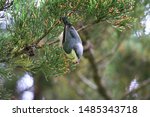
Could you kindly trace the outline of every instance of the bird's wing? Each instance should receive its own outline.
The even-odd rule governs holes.
[[[70,36],[76,40],[76,42],[82,43],[81,42],[81,40],[79,35],[75,28],[72,26],[71,25],[69,32],[70,30]]]
[[[73,49],[74,39],[72,37],[70,33],[70,26],[66,25],[64,31],[63,37],[63,41],[62,44],[63,42],[63,47],[64,51],[68,54],[71,53],[72,49]]]

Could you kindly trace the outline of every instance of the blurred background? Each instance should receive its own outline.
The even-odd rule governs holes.
[[[55,75],[48,76],[44,71],[53,72],[53,69],[58,69],[56,64],[54,67],[56,68],[50,69],[47,67],[43,67],[41,71],[35,72],[35,68],[29,69],[24,69],[27,68],[20,65],[28,64],[28,60],[26,63],[23,58],[24,64],[18,65],[14,67],[13,63],[13,67],[8,63],[15,62],[10,60],[12,62],[3,61],[1,60],[8,57],[3,54],[6,46],[4,48],[2,41],[0,45],[1,47],[0,51],[1,55],[0,68],[0,99],[19,99],[24,100],[28,99],[31,100],[35,99],[46,100],[56,100],[60,99],[65,100],[75,100],[73,99],[82,100],[87,100],[120,99],[139,99],[141,100],[150,99],[150,4],[149,0],[134,0],[133,10],[129,11],[130,17],[135,18],[128,25],[125,21],[123,23],[127,24],[127,28],[121,27],[117,28],[117,23],[121,22],[121,19],[109,19],[109,21],[105,21],[105,16],[98,22],[93,22],[94,16],[89,17],[86,21],[85,19],[77,21],[81,17],[79,16],[77,17],[78,19],[73,20],[75,16],[71,17],[67,17],[73,22],[73,26],[77,29],[82,40],[84,47],[84,53],[81,59],[79,64],[75,65],[66,64],[72,67],[66,68],[65,66],[63,74],[55,70],[56,71]],[[0,0],[0,25],[1,31],[0,35],[1,39],[7,38],[9,34],[7,33],[6,29],[6,25],[10,25],[4,21],[12,23],[13,25],[13,19],[14,17],[7,15],[10,19],[7,18],[8,21],[6,21],[6,15],[4,15],[5,10],[10,7],[13,2],[8,0]],[[52,31],[52,34],[57,34],[57,37],[63,30],[63,25],[59,23],[59,31],[55,30]],[[36,7],[39,7],[41,1],[35,0]],[[41,56],[46,53],[43,49],[41,54],[33,59],[37,58]],[[9,70],[15,74],[16,75],[9,74]],[[123,18],[129,18],[128,16],[122,15]],[[113,9],[110,9],[109,13],[113,12]],[[112,25],[110,21],[115,20]],[[123,0],[124,4],[125,4],[127,0]],[[44,66],[49,63],[41,64]],[[18,1],[14,1],[15,5]],[[38,64],[37,60],[34,64]],[[59,68],[64,67],[58,65]],[[65,1],[61,0],[60,3]],[[117,3],[117,0],[113,1]],[[1,7],[4,5],[5,3],[5,7]],[[36,69],[40,69],[39,66]],[[5,77],[9,75],[9,78]],[[46,6],[41,8],[46,8]],[[58,49],[58,54],[60,51]],[[23,46],[19,46],[20,48]],[[36,12],[35,15],[36,18]]]

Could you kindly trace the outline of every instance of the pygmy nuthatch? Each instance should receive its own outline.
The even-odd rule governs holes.
[[[83,54],[83,47],[82,42],[78,33],[76,30],[68,20],[67,17],[61,17],[62,20],[64,24],[63,40],[62,41],[63,48],[69,58],[72,58],[70,59],[74,62],[72,63],[79,63],[79,61],[81,57]]]

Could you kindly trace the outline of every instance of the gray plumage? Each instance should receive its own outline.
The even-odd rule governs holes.
[[[76,55],[78,58],[79,59],[80,59],[83,53],[83,47],[82,42],[78,33],[76,30],[68,20],[67,17],[63,17],[61,18],[65,26],[64,25],[63,40],[62,42],[64,51],[68,54],[70,54],[72,51],[73,50],[75,51]]]

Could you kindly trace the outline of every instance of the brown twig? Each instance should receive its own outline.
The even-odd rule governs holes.
[[[104,88],[101,81],[101,77],[99,76],[98,71],[97,65],[95,61],[95,59],[91,51],[90,50],[85,53],[87,53],[86,57],[89,61],[89,62],[91,65],[93,72],[93,78],[95,82],[96,86],[97,84],[97,89],[100,95],[101,95],[105,98],[103,99],[111,99],[107,93],[106,89]]]
[[[18,52],[14,53],[14,56],[12,57],[17,57],[23,54],[24,54],[26,48],[32,46],[37,47],[35,48],[40,48],[44,46],[46,44],[41,44],[43,45],[39,47],[38,45],[40,41],[46,37],[54,27],[58,25],[60,22],[58,19],[53,25],[53,26],[48,29],[41,37],[34,42],[28,46],[27,45]],[[92,22],[87,25],[83,26],[77,30],[78,32],[83,30],[90,26],[92,26],[100,22],[99,20],[96,20]],[[58,39],[54,41],[50,41],[46,43],[49,45],[51,45],[55,43],[59,42],[59,39]],[[67,14],[67,16],[69,16],[74,12],[69,12],[71,13]],[[2,59],[4,60],[0,60],[0,62],[4,62],[7,60]]]
[[[77,30],[79,32],[87,28],[88,27],[92,26],[97,23],[99,23],[97,20],[93,22],[88,24],[88,25],[83,26]],[[51,45],[55,43],[59,42],[59,39],[56,40],[47,42],[48,45]],[[38,43],[47,35],[43,36],[43,38],[39,38],[38,41],[39,39]],[[70,14],[72,13],[68,14],[68,17]],[[43,45],[44,45],[44,44],[43,43]]]
[[[48,45],[51,45],[59,42],[60,40],[58,38],[57,40],[48,42]]]
[[[92,50],[93,45],[88,41],[83,41],[83,43],[84,47],[87,47],[85,48],[84,49],[84,57],[88,59],[88,60],[91,65],[91,66],[93,73],[93,77],[95,84],[96,84],[98,93],[105,99],[109,100],[110,99],[112,98],[107,94],[107,91],[103,85],[101,79],[102,79],[98,72],[99,72],[98,69],[98,67],[94,56]],[[86,30],[83,30],[83,34],[85,35],[86,40],[90,39],[89,38],[88,33]],[[89,24],[85,28],[89,26],[93,25],[100,22],[98,21],[100,20],[97,20]],[[82,29],[82,24],[81,27]]]
[[[35,41],[37,42],[34,42],[33,46],[35,44],[36,45],[44,38],[48,35],[53,28],[61,22],[58,20],[52,25],[53,26],[49,28],[40,38]]]
[[[80,26],[82,27],[77,30],[78,32],[83,30],[87,28],[88,27],[92,26],[100,22],[100,20],[96,20],[84,26]]]
[[[91,88],[95,90],[96,88],[97,90],[97,86],[92,82],[85,77],[83,75],[79,73],[78,76],[83,82]]]
[[[112,50],[112,51],[109,52],[103,57],[99,60],[98,59],[97,64],[100,64],[101,63],[109,57],[111,57],[113,54],[114,56],[114,54],[118,49],[122,43],[123,40],[120,41],[116,44]]]

